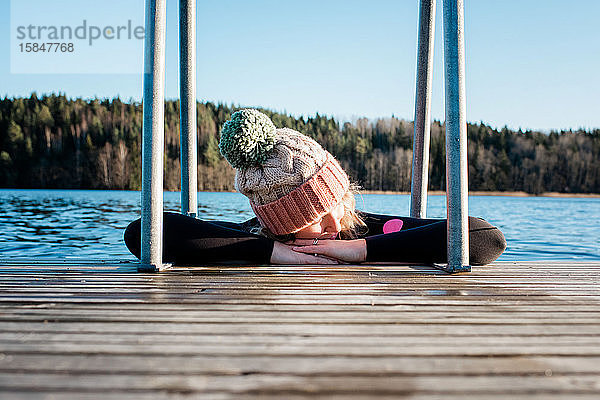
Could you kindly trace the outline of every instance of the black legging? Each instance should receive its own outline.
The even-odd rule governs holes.
[[[256,224],[256,219],[240,223],[221,221],[205,221],[174,213],[164,213],[163,228],[163,261],[172,263],[193,265],[209,263],[252,263],[265,264],[269,263],[274,243],[271,239],[248,232],[249,227]],[[379,261],[429,264],[436,263],[443,263],[447,262],[446,219],[422,219],[365,213],[361,215],[369,230],[360,237],[365,239],[367,244],[367,262],[375,262]],[[482,219],[469,217],[470,265],[488,264],[498,258],[506,248],[506,241],[500,230]],[[128,225],[123,237],[128,248],[136,257],[140,258],[140,238],[141,222],[139,218]],[[383,226],[389,219],[401,219],[403,223],[402,229],[397,232],[383,234]]]

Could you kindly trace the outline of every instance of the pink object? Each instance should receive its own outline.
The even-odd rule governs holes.
[[[256,205],[250,202],[253,210],[261,224],[269,229],[273,234],[280,235],[296,232],[315,223],[337,205],[349,188],[349,180],[344,170],[334,158],[330,157],[320,170],[300,186],[279,199],[263,205]]]
[[[391,219],[386,222],[383,227],[383,233],[386,234],[400,231],[401,230],[403,225],[403,221],[399,219]]]

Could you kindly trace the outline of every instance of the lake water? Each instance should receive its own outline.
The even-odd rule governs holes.
[[[0,259],[23,258],[82,258],[112,260],[133,260],[122,240],[123,231],[129,222],[140,216],[140,193],[127,191],[7,190],[0,190]],[[507,238],[508,248],[499,260],[510,261],[568,260],[587,261],[600,261],[600,198],[571,198],[472,196],[469,199],[469,215],[482,217],[500,228]],[[199,217],[207,220],[216,219],[240,222],[254,216],[245,197],[237,193],[214,193],[200,192],[198,196]],[[404,216],[409,214],[410,195],[380,195],[370,194],[359,196],[356,208],[370,212]],[[444,196],[429,196],[427,217],[444,218],[446,213]],[[179,192],[166,192],[164,198],[165,211],[179,211]]]

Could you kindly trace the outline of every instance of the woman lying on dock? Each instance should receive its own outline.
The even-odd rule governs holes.
[[[177,264],[229,263],[234,262],[261,264],[326,264],[384,262],[429,264],[447,262],[446,219],[421,219],[372,214],[355,210],[355,189],[345,172],[334,157],[311,138],[289,128],[276,129],[268,116],[256,110],[247,109],[236,112],[223,126],[219,147],[222,154],[236,170],[235,188],[248,198],[256,217],[242,223],[202,220],[174,213],[164,213],[163,261]],[[482,219],[469,217],[470,265],[485,265],[497,259],[506,247],[506,240],[500,230]],[[140,258],[140,237],[141,223],[139,219],[128,225],[124,235],[125,244],[136,257]]]

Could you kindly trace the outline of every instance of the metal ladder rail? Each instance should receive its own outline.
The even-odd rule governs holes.
[[[162,269],[163,187],[164,135],[164,84],[165,62],[166,8],[166,0],[146,0],[144,60],[143,103],[142,175],[141,212],[141,261],[138,267],[139,271],[148,272]]]
[[[436,0],[421,0],[419,10],[419,21],[416,86],[414,124],[413,156],[412,167],[411,192],[411,201],[410,216],[416,218],[426,218],[428,179],[430,131],[431,118],[430,116],[432,84],[435,26]]]
[[[197,121],[196,98],[196,0],[180,0],[179,7],[180,26],[179,31],[180,38],[179,42],[180,58],[180,133],[181,195],[181,214],[197,217]]]

